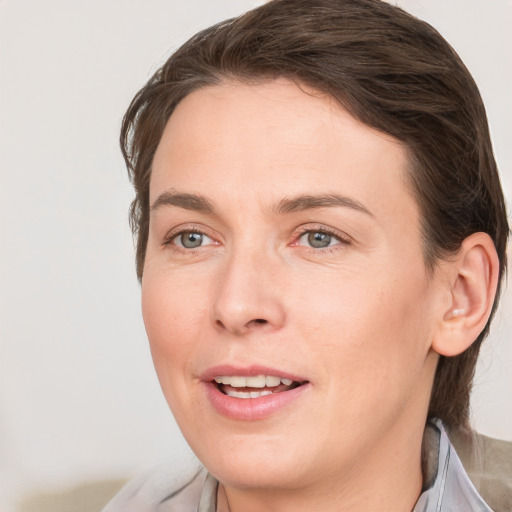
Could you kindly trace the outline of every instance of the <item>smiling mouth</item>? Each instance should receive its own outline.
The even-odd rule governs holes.
[[[213,381],[219,391],[225,395],[236,398],[248,399],[252,399],[292,390],[306,383],[308,381],[300,382],[286,378],[275,376],[266,375],[250,376],[228,376],[224,375],[215,377]]]

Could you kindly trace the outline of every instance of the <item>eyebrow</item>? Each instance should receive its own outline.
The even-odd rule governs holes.
[[[318,208],[333,207],[346,207],[366,214],[373,217],[373,214],[360,202],[352,198],[335,194],[327,194],[323,195],[302,195],[292,198],[285,198],[280,200],[272,209],[279,214],[284,214]],[[210,201],[204,197],[196,194],[180,193],[167,191],[161,194],[151,206],[151,210],[153,211],[163,206],[176,206],[185,209],[210,214],[215,213],[215,209]]]
[[[213,205],[205,197],[193,194],[181,193],[176,193],[167,191],[161,194],[151,206],[151,210],[153,211],[163,206],[176,206],[184,209],[206,213],[211,214],[215,212]]]
[[[275,207],[275,211],[278,213],[289,213],[311,209],[329,207],[347,207],[366,214],[374,218],[374,216],[362,203],[352,198],[335,194],[329,194],[325,195],[303,195],[292,198],[286,198],[279,201]]]

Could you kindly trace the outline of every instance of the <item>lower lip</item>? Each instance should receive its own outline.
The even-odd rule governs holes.
[[[228,396],[221,392],[213,382],[204,382],[207,396],[209,400],[217,412],[226,417],[233,419],[247,421],[252,421],[264,419],[276,413],[293,402],[298,399],[311,387],[309,383],[303,384],[293,389],[255,398],[250,398],[246,399],[233,397]]]

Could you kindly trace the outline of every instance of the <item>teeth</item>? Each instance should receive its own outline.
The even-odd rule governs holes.
[[[248,387],[261,388],[265,387],[267,378],[263,375],[259,376],[255,376],[247,377],[246,380],[246,386]]]
[[[232,376],[234,377],[230,377],[231,382],[231,386],[236,388],[237,387],[246,387],[247,385],[247,380],[245,377],[239,376]]]
[[[265,383],[267,387],[274,387],[280,385],[281,381],[282,380],[278,377],[272,376],[266,376],[265,379]]]
[[[268,390],[264,390],[260,392],[253,391],[249,392],[237,391],[228,388],[226,391],[226,394],[231,397],[241,398],[244,399],[257,398],[262,396],[266,396],[272,394],[272,392]]]
[[[247,377],[241,376],[219,376],[214,378],[215,382],[236,388],[249,387],[254,388],[275,387],[280,385],[281,383],[288,386],[294,382],[290,379],[277,377],[278,376],[270,376],[260,375],[258,376],[251,376]]]

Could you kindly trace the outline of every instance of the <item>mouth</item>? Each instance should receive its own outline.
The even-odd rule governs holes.
[[[217,413],[231,420],[240,421],[255,421],[273,417],[280,417],[286,410],[291,411],[294,406],[304,407],[307,402],[307,396],[311,396],[312,383],[304,378],[277,369],[258,365],[244,366],[235,366],[228,364],[213,367],[205,371],[200,377],[203,384],[205,396]]]
[[[221,393],[230,397],[244,399],[255,399],[289,391],[307,383],[307,381],[297,381],[284,377],[272,375],[242,376],[232,375],[223,375],[214,377],[212,383]]]

